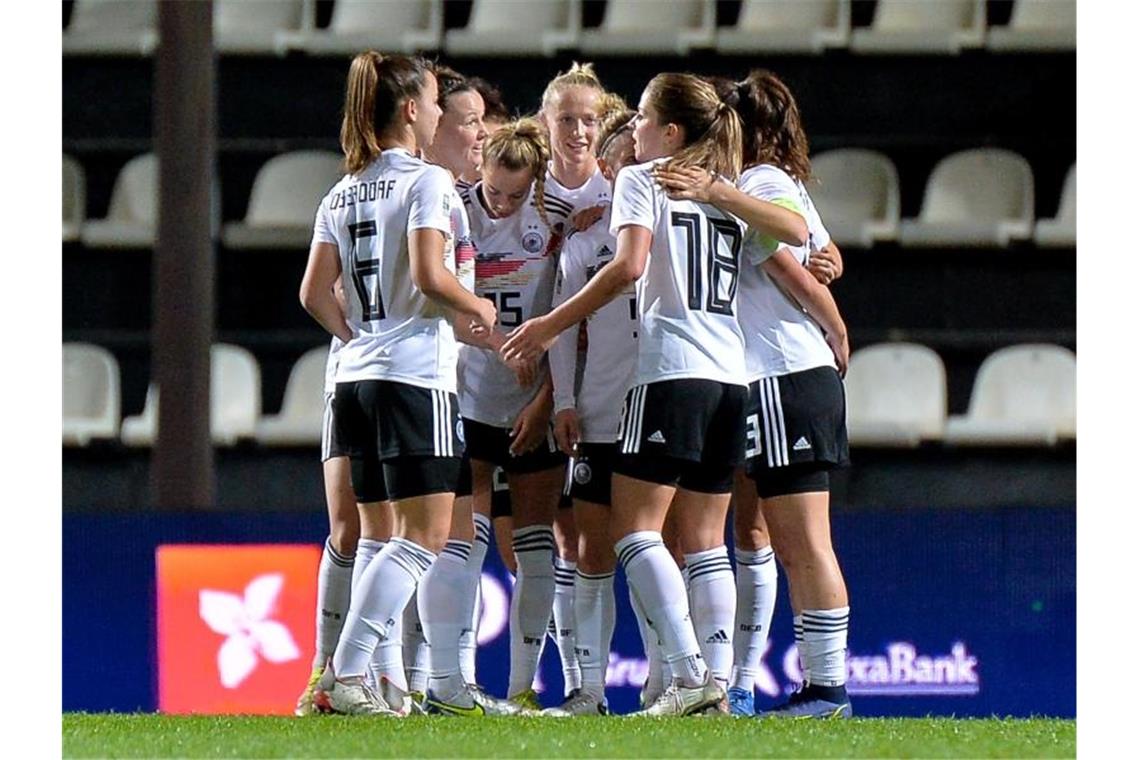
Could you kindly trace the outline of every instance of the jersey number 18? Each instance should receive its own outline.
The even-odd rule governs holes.
[[[704,217],[707,225],[701,224],[703,214],[673,211],[671,215],[671,226],[684,230],[686,242],[688,285],[688,307],[692,310],[704,310],[710,313],[732,316],[739,272],[739,261],[743,240],[741,231],[737,224],[727,219]],[[729,251],[725,252],[717,239],[719,235],[729,243]],[[707,260],[707,299],[704,293],[705,265]],[[702,226],[707,230],[708,250],[702,237]]]

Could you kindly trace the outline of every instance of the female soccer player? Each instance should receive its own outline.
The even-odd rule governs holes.
[[[737,190],[690,172],[662,173],[662,180],[673,196],[714,203],[745,218],[741,194],[796,210],[807,220],[811,236],[804,246],[786,247],[760,237],[749,244],[740,283],[741,297],[740,317],[746,340],[750,386],[748,479],[738,478],[736,531],[738,574],[751,618],[737,621],[763,633],[744,639],[751,645],[738,651],[732,689],[736,712],[751,712],[753,679],[774,605],[775,570],[768,538],[788,576],[797,640],[805,673],[805,687],[769,714],[792,716],[845,717],[852,713],[845,689],[848,597],[830,537],[828,470],[848,462],[844,395],[841,380],[849,354],[846,329],[829,291],[810,276],[806,268],[810,250],[828,248],[829,237],[802,183],[811,176],[807,142],[794,98],[785,84],[768,71],[753,71],[743,82],[731,84],[723,94],[740,115],[744,126],[744,171]]]
[[[314,703],[323,711],[353,714],[397,714],[401,712],[365,684],[369,662],[379,641],[389,637],[418,583],[445,544],[463,446],[455,388],[456,342],[448,314],[478,332],[489,331],[495,323],[495,307],[463,288],[454,275],[455,261],[445,255],[451,229],[450,202],[453,184],[447,172],[415,156],[432,141],[440,116],[435,75],[421,59],[367,52],[357,55],[349,70],[341,138],[348,173],[321,202],[312,251],[301,286],[301,303],[324,328],[342,340],[334,403],[338,431],[352,459],[352,482],[358,501],[373,501],[381,479],[396,512],[394,536],[363,572],[335,652],[314,693]],[[332,293],[336,279],[342,280],[348,313],[344,313]]]
[[[638,282],[639,329],[637,362],[631,390],[627,393],[612,484],[611,531],[627,577],[661,640],[674,682],[643,713],[651,715],[686,715],[718,705],[726,696],[707,669],[692,625],[682,577],[660,536],[665,515],[675,497],[679,513],[723,521],[731,492],[732,472],[744,455],[744,406],[746,399],[743,335],[736,319],[736,282],[745,225],[712,206],[669,199],[652,178],[653,167],[664,162],[700,167],[734,180],[739,174],[741,139],[739,116],[719,99],[711,85],[689,74],[660,74],[650,81],[641,98],[634,134],[636,159],[644,164],[623,168],[617,179],[609,229],[617,236],[617,255],[581,291],[547,315],[530,321],[514,331],[501,350],[507,360],[536,357],[564,330],[575,325]]]

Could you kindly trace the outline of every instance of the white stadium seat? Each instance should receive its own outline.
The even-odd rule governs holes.
[[[321,430],[324,408],[324,395],[325,373],[329,350],[327,345],[312,349],[304,354],[293,366],[287,382],[281,412],[276,415],[262,417],[258,423],[256,436],[259,443],[267,445],[289,446],[318,444],[321,439]]]
[[[1077,17],[1075,0],[1019,0],[1015,3],[1008,26],[993,26],[988,32],[987,47],[994,51],[1063,51],[1076,49],[1076,27]]]
[[[443,15],[442,0],[336,0],[329,27],[282,34],[281,43],[284,48],[302,50],[315,55],[351,56],[363,50],[373,49],[385,52],[413,53],[420,51],[438,50],[441,46],[443,29]]]
[[[878,241],[893,241],[898,237],[900,218],[899,182],[897,170],[890,158],[876,151],[861,149],[838,149],[818,154],[812,158],[812,172],[814,179],[809,185],[811,196],[831,237],[840,245],[870,248]]]
[[[961,49],[981,47],[984,41],[986,16],[984,0],[878,0],[872,25],[868,28],[852,30],[850,48],[853,52],[877,54],[957,54]]]
[[[260,370],[256,360],[250,352],[243,348],[227,344],[215,344],[211,349],[210,398],[210,415],[211,439],[215,445],[233,446],[239,439],[254,439],[261,410],[261,391]],[[148,389],[142,414],[123,419],[121,436],[123,443],[129,446],[152,446],[157,435],[159,390],[152,382]]]
[[[1013,240],[1029,239],[1032,235],[1034,218],[1034,182],[1031,167],[1022,156],[1004,149],[975,149],[958,152],[942,159],[935,167],[927,183],[923,204],[918,218],[902,221],[898,240],[903,246],[920,247],[968,246],[977,247],[1005,247]]]
[[[446,31],[443,46],[449,55],[474,56],[554,55],[557,50],[577,47],[581,23],[581,0],[532,0],[526,4],[525,12],[521,12],[518,0],[474,0],[469,21],[465,28]]]
[[[1073,164],[1067,173],[1057,214],[1054,218],[1039,220],[1036,225],[1034,237],[1036,244],[1043,247],[1071,247],[1076,245],[1077,181],[1076,164]]]
[[[857,350],[852,354],[845,380],[849,440],[854,445],[914,447],[924,440],[938,440],[942,437],[947,415],[947,385],[945,367],[937,353],[924,346],[907,343],[883,343]]]
[[[599,28],[582,30],[578,49],[588,55],[686,54],[693,48],[712,48],[715,43],[715,4],[710,0],[671,0],[665,3],[654,0],[609,0],[606,5],[604,20]]]
[[[760,52],[767,53],[822,53],[826,47],[846,47],[850,32],[850,0],[744,0],[736,26],[719,29],[716,36],[716,48],[720,53],[735,54]]]
[[[86,204],[85,177],[83,169],[77,160],[67,155],[63,155],[62,160],[62,238],[64,242],[79,240],[81,228],[85,218]]]
[[[68,55],[150,55],[158,44],[157,21],[157,0],[75,0],[69,24],[63,35],[63,54]]]
[[[146,248],[154,245],[157,219],[158,169],[157,157],[152,152],[134,157],[120,170],[113,187],[108,214],[105,219],[89,220],[82,226],[81,237],[84,245],[93,248]]]
[[[268,54],[283,52],[283,48],[279,48],[281,33],[287,31],[297,31],[301,25],[303,5],[302,0],[217,0],[214,5],[214,44],[218,52],[226,54]]]
[[[978,370],[967,414],[948,419],[945,442],[961,445],[1052,445],[1062,438],[1076,438],[1076,358],[1073,352],[1063,347],[1045,344],[1025,344],[1003,348],[987,357]]]
[[[273,157],[262,166],[255,178],[245,219],[241,222],[227,223],[223,229],[223,243],[228,249],[272,248],[308,248],[311,242],[315,210],[328,190],[344,176],[341,155],[328,151],[297,151]]]
[[[64,343],[63,348],[63,444],[67,446],[86,446],[94,439],[113,439],[118,437],[120,422],[120,370],[114,356],[104,348],[87,343]]]

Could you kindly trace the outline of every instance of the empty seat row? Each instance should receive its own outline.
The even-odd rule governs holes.
[[[846,381],[849,435],[853,445],[913,447],[926,440],[958,445],[1051,445],[1076,436],[1076,359],[1072,351],[1055,345],[1029,344],[1004,347],[986,358],[977,374],[967,414],[947,417],[946,371],[937,353],[927,347],[906,343],[884,343],[860,349],[852,355]],[[260,371],[256,360],[245,348],[220,343],[211,350],[211,437],[216,445],[232,445],[242,439],[254,439],[264,445],[315,445],[320,441],[327,348],[317,347],[304,354],[290,371],[280,414],[261,416]],[[129,446],[153,445],[157,428],[159,390],[150,385],[142,414],[120,421],[119,365],[106,349],[88,344],[64,344],[64,445],[84,446],[94,439],[120,439]]]
[[[861,149],[837,149],[813,156],[814,180],[809,189],[827,227],[839,245],[869,248],[879,242],[895,242],[910,247],[949,246],[1006,246],[1016,240],[1032,240],[1043,247],[1070,247],[1076,244],[1076,165],[1069,169],[1055,218],[1034,221],[1034,178],[1028,162],[1016,153],[999,149],[977,149],[958,152],[939,161],[929,179],[919,217],[900,221],[899,180],[893,161],[879,152]],[[222,242],[229,249],[278,248],[307,248],[311,235],[311,220],[321,198],[342,175],[340,156],[327,151],[301,151],[275,156],[262,167],[255,178],[245,219],[222,226]],[[157,162],[152,153],[128,161],[115,182],[107,219],[84,221],[83,169],[67,155],[63,163],[63,239],[80,240],[90,248],[153,246],[156,212]]]
[[[723,53],[820,53],[826,48],[849,47],[853,52],[875,54],[908,53],[953,54],[963,49],[987,47],[993,50],[1073,50],[1076,43],[1076,0],[1017,0],[1008,25],[987,27],[984,0],[878,0],[870,27],[851,28],[851,0],[744,0],[734,26],[717,27],[715,0],[608,0],[600,27],[583,29],[583,0],[474,0],[466,27],[444,30],[443,0],[336,0],[328,28],[316,28],[316,0],[217,0],[214,20],[216,49],[228,54],[283,54],[296,50],[316,55],[346,55],[367,48],[396,51],[442,50],[455,55],[552,55],[559,50],[577,49],[588,55],[685,54],[695,48],[712,48]],[[157,45],[155,0],[76,0],[69,25],[64,34],[65,54],[150,54]]]

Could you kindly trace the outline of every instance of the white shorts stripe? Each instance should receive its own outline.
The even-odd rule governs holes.
[[[647,385],[640,386],[637,414],[637,424],[634,439],[634,446],[633,453],[639,453],[641,437],[643,432],[644,421],[645,405],[648,387]]]
[[[771,378],[773,395],[773,404],[776,414],[777,427],[779,432],[779,441],[782,464],[786,466],[790,464],[788,449],[786,429],[783,413],[778,378]]]
[[[445,392],[441,392],[444,403],[444,418],[442,422],[444,429],[446,444],[446,454],[449,458],[455,456],[454,450],[453,429],[451,422],[451,402],[450,395]]]
[[[325,399],[322,423],[321,450],[321,460],[324,461],[330,458],[331,452],[331,440],[333,419],[332,406],[332,402],[333,394],[325,394]]]
[[[773,443],[773,437],[772,416],[770,411],[768,393],[768,387],[766,379],[761,379],[758,384],[763,424],[763,437],[765,441],[762,447],[765,451],[768,467],[774,467],[773,454],[775,447]]]
[[[433,430],[434,450],[435,456],[443,456],[443,444],[440,425],[440,420],[442,409],[438,390],[433,389],[431,392],[433,411]]]

